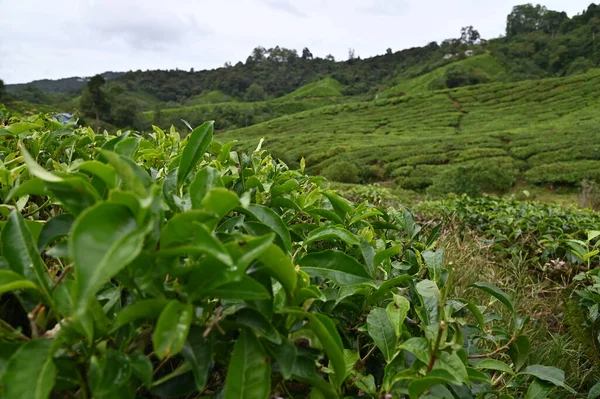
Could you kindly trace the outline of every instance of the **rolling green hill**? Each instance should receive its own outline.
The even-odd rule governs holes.
[[[498,176],[507,176],[505,187],[522,180],[533,185],[577,185],[584,178],[600,179],[600,139],[597,128],[600,124],[600,70],[565,78],[556,78],[515,83],[494,83],[372,101],[328,106],[278,118],[246,128],[225,132],[219,136],[220,141],[238,140],[249,149],[262,137],[266,137],[264,147],[285,161],[293,164],[305,157],[309,171],[319,174],[335,163],[351,163],[357,165],[360,181],[382,181],[394,179],[404,188],[419,189],[442,184],[444,179],[452,179],[452,173],[468,173],[473,170],[484,171],[490,181],[498,180]],[[507,188],[491,186],[490,190]]]
[[[501,82],[509,80],[509,76],[504,66],[501,65],[496,57],[490,54],[481,54],[462,60],[448,63],[448,64],[423,75],[409,79],[401,79],[397,84],[382,92],[379,97],[384,98],[407,94],[413,94],[433,90],[440,87],[434,86],[445,85],[445,81],[446,75],[449,69],[459,66],[472,70],[482,74],[493,82]]]
[[[321,97],[343,97],[342,91],[344,87],[340,82],[332,78],[326,78],[316,82],[310,83],[305,85],[291,93],[286,95],[281,98],[283,100],[293,100],[310,98]]]

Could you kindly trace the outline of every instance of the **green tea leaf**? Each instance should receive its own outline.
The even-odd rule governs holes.
[[[151,386],[153,378],[153,367],[151,362],[148,357],[143,354],[132,354],[129,358],[129,362],[131,366],[132,373],[137,376],[145,387],[148,388]]]
[[[19,198],[25,195],[48,195],[49,193],[44,180],[37,178],[33,178],[28,180],[23,183],[16,186],[9,192],[4,201],[5,203],[9,203],[11,199],[15,198]]]
[[[226,379],[225,392],[225,399],[267,399],[271,391],[271,366],[267,355],[262,345],[252,332],[243,329],[234,346]]]
[[[377,346],[383,354],[386,361],[389,362],[394,356],[396,352],[397,337],[394,331],[394,329],[388,317],[385,309],[381,308],[372,309],[367,318],[368,332]]]
[[[447,371],[443,370],[433,370],[427,374],[427,376],[420,378],[411,381],[408,387],[410,399],[418,399],[422,393],[426,391],[430,388],[440,384],[453,383],[453,378]]]
[[[44,225],[38,238],[37,245],[39,251],[42,252],[49,243],[57,239],[68,235],[75,220],[73,216],[69,214],[62,214],[54,217],[47,221]]]
[[[200,162],[213,138],[214,121],[209,121],[194,129],[188,136],[188,140],[185,146],[181,157],[177,174],[177,183],[180,187],[185,182],[188,176],[192,172],[196,165]]]
[[[187,339],[193,316],[193,308],[191,304],[184,304],[176,300],[171,300],[165,307],[161,313],[156,324],[153,341],[153,346],[155,354],[160,360],[178,354],[182,349]]]
[[[346,365],[343,350],[343,344],[340,336],[332,321],[326,316],[322,314],[313,314],[297,309],[286,309],[283,313],[287,313],[310,320],[307,325],[315,334],[324,348],[328,356],[335,374],[333,381],[337,390],[342,384],[346,374]]]
[[[100,203],[78,217],[73,227],[69,242],[70,255],[74,262],[75,274],[78,286],[78,300],[77,313],[85,312],[88,302],[94,295],[100,287],[137,257],[141,250],[144,240],[145,232],[139,229],[134,217],[126,206],[112,203]]]
[[[565,376],[564,371],[554,367],[549,366],[537,365],[528,366],[528,367],[518,374],[531,375],[541,380],[549,382],[555,385],[563,388],[573,394],[577,394],[574,390],[565,384]]]
[[[89,173],[99,178],[110,188],[115,188],[117,184],[117,174],[116,170],[112,167],[101,162],[92,160],[93,161],[87,161],[82,163],[77,166],[78,170],[84,171]]]
[[[24,279],[24,277],[12,271],[8,270],[0,270],[0,296],[5,293],[20,290],[28,289],[35,290],[39,290],[38,286],[34,283],[28,280]]]
[[[202,392],[205,388],[209,376],[209,372],[212,366],[213,356],[211,339],[203,337],[203,329],[196,327],[192,327],[189,333],[187,341],[183,347],[182,352],[183,357],[190,363],[198,392]]]
[[[254,217],[274,231],[281,239],[284,245],[284,248],[288,253],[291,249],[291,237],[286,225],[278,214],[269,208],[261,205],[249,205],[248,210]]]
[[[216,187],[224,187],[219,171],[211,167],[209,166],[202,168],[198,171],[189,187],[190,197],[193,209],[203,209],[202,201],[210,190]]]
[[[147,188],[151,185],[151,178],[143,169],[130,159],[111,151],[101,150],[101,153],[115,169],[121,179],[121,183],[124,190],[131,191],[141,198],[145,198],[147,196],[148,192]]]
[[[393,294],[394,300],[388,304],[386,308],[386,312],[389,319],[394,329],[395,335],[399,338],[401,334],[406,317],[410,308],[410,302],[404,297],[399,295]]]
[[[499,300],[503,304],[513,313],[515,312],[514,304],[508,295],[503,291],[499,288],[491,284],[482,282],[476,282],[478,283],[471,284],[471,286],[479,289],[493,296]]]
[[[538,380],[534,380],[529,387],[524,399],[546,399],[553,388],[551,385]]]
[[[16,211],[12,211],[8,217],[8,219],[1,232],[3,255],[8,262],[9,268],[14,272],[30,281],[41,288],[42,292],[49,298],[51,297],[50,282],[48,271],[37,250],[34,240],[21,215]]]
[[[129,358],[124,353],[109,349],[102,357],[94,356],[92,357],[88,374],[88,380],[90,389],[94,398],[103,398],[110,399],[116,396],[118,397],[129,381],[132,370]]]
[[[27,342],[15,352],[8,362],[0,383],[3,387],[2,397],[8,399],[44,399],[49,398],[55,384],[56,368],[52,360],[51,351],[53,340],[38,339]]]
[[[421,361],[427,365],[431,357],[430,352],[429,342],[426,338],[422,337],[413,337],[402,343],[398,348],[403,349],[411,353],[417,357]]]
[[[323,226],[312,231],[307,237],[304,242],[306,246],[307,245],[313,242],[321,240],[328,240],[334,238],[338,239],[345,242],[349,245],[359,245],[360,241],[356,235],[345,229],[341,227],[333,226]]]
[[[281,374],[284,379],[288,380],[292,377],[292,373],[298,352],[296,345],[285,343],[280,345],[274,346],[271,347],[271,351],[276,361],[279,366],[279,370]]]
[[[139,300],[126,307],[118,313],[112,324],[111,331],[115,331],[129,323],[141,319],[157,319],[165,307],[170,302],[166,299],[160,298],[155,298],[153,299]]]
[[[270,244],[267,248],[262,251],[258,257],[259,261],[264,265],[267,272],[280,282],[286,291],[289,297],[292,297],[297,285],[297,272],[290,258],[285,254],[281,248],[274,244]]]
[[[364,284],[374,285],[374,280],[367,271],[364,266],[359,263],[353,258],[341,252],[333,250],[328,250],[320,252],[306,254],[298,263],[305,272],[312,276],[326,278],[341,286]]]
[[[513,375],[515,374],[511,367],[505,363],[494,359],[485,359],[474,365],[475,369],[486,370],[494,370],[504,372]]]
[[[249,308],[244,308],[235,313],[230,319],[236,323],[249,328],[254,331],[257,336],[262,337],[275,344],[281,344],[282,340],[280,335],[263,314],[256,310]]]
[[[530,350],[530,344],[529,339],[525,336],[519,336],[515,342],[511,344],[509,348],[508,353],[512,360],[515,368],[517,370],[521,369],[527,362],[529,356]]]
[[[219,220],[226,216],[235,208],[240,204],[240,200],[235,192],[222,188],[217,187],[210,190],[201,201],[201,205],[203,209],[215,215]]]
[[[270,299],[271,295],[264,286],[257,282],[249,276],[243,276],[241,281],[232,282],[221,285],[204,293],[204,296],[212,297],[231,300],[257,300]]]

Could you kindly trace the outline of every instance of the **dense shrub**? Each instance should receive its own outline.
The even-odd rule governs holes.
[[[448,68],[445,74],[445,79],[446,87],[451,88],[490,82],[490,78],[486,73],[479,69],[463,65],[455,65]]]
[[[478,161],[463,165],[457,165],[446,169],[436,176],[432,186],[428,188],[428,193],[434,195],[441,195],[450,193],[459,194],[466,194],[470,196],[477,196],[484,192],[504,193],[510,189],[514,184],[516,180],[517,172],[511,165],[503,165],[499,163],[486,161]]]
[[[355,164],[347,161],[339,161],[341,162],[336,162],[330,165],[323,170],[321,174],[329,180],[338,182],[347,183],[358,183],[360,180],[360,175],[361,171]]]

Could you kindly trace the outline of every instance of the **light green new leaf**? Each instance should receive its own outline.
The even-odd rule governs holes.
[[[571,393],[576,394],[574,390],[565,384],[565,375],[563,370],[554,367],[539,365],[534,365],[526,367],[520,374],[531,375],[541,380],[549,382],[555,385],[563,388]]]
[[[219,220],[226,216],[235,208],[240,204],[240,200],[236,193],[230,190],[223,188],[217,187],[208,191],[208,192],[201,201],[201,207],[205,210],[215,215]]]
[[[145,232],[138,228],[135,218],[127,207],[123,205],[110,203],[100,203],[82,214],[76,221],[69,239],[69,247],[70,255],[73,260],[78,288],[78,297],[77,314],[85,312],[88,302],[103,285],[138,256],[142,248]]]
[[[298,263],[305,272],[312,276],[326,278],[341,286],[345,286],[363,284],[368,284],[374,286],[374,280],[365,268],[353,258],[339,251],[329,250],[319,252],[306,254]]]
[[[477,282],[469,286],[477,288],[493,296],[499,300],[503,304],[513,313],[515,312],[514,304],[508,295],[503,291],[499,288],[494,285],[488,283],[482,282]]]
[[[21,215],[16,211],[12,211],[8,217],[8,219],[1,232],[3,255],[8,262],[9,268],[14,272],[39,286],[44,294],[49,298],[51,297],[50,280],[47,269],[38,252],[34,240]]]
[[[116,170],[112,167],[103,163],[98,161],[93,160],[91,161],[87,161],[82,163],[77,166],[78,170],[84,171],[89,173],[99,178],[110,188],[115,188],[117,184],[117,174]]]
[[[162,311],[169,302],[167,299],[161,298],[154,298],[150,299],[142,300],[133,303],[126,307],[118,313],[113,322],[111,331],[115,331],[128,323],[141,319],[156,319],[160,315]]]
[[[224,187],[219,171],[211,167],[207,167],[201,168],[195,176],[189,188],[190,197],[193,209],[202,209],[202,201],[210,190],[216,187]]]
[[[14,353],[6,366],[0,385],[3,386],[2,398],[7,399],[45,399],[49,397],[55,383],[56,369],[52,360],[51,351],[53,340],[37,339],[26,343]]]
[[[121,179],[122,188],[128,191],[131,191],[141,198],[145,198],[148,192],[147,188],[150,186],[152,182],[150,177],[143,169],[130,159],[111,151],[101,150],[101,153],[116,170]]]
[[[225,399],[267,399],[271,391],[271,367],[269,359],[262,345],[252,332],[244,329],[238,338],[234,346],[226,378],[225,393]]]
[[[394,329],[394,331],[397,337],[400,337],[403,327],[404,322],[410,308],[410,302],[404,297],[399,295],[393,294],[394,300],[387,305],[386,310],[387,315]]]
[[[396,352],[396,347],[398,338],[384,308],[374,308],[369,314],[367,318],[368,332],[377,346],[383,354],[386,361],[389,362],[394,356]]]
[[[172,300],[165,306],[158,319],[154,333],[153,342],[153,346],[155,354],[160,360],[178,354],[182,349],[187,339],[193,316],[193,308],[191,304],[184,304],[177,300]]]
[[[24,161],[31,175],[40,179],[47,182],[59,182],[63,180],[63,178],[52,173],[48,171],[38,164],[37,163],[34,158],[30,155],[25,146],[21,141],[20,146]]]
[[[189,134],[187,143],[182,153],[177,174],[177,183],[180,187],[185,182],[188,176],[192,172],[195,167],[201,160],[213,139],[214,121],[208,121],[195,129]]]
[[[505,363],[494,359],[485,359],[473,366],[477,369],[484,370],[494,370],[504,372],[513,375],[515,374],[511,367]]]
[[[20,290],[28,289],[35,290],[39,290],[38,286],[34,283],[28,280],[24,279],[24,277],[12,271],[8,270],[0,270],[0,296],[5,293]]]
[[[289,297],[292,297],[297,285],[297,272],[289,256],[286,255],[280,247],[274,244],[270,244],[267,248],[262,251],[258,257],[258,260],[266,267],[265,271],[271,275],[280,282],[286,291]]]

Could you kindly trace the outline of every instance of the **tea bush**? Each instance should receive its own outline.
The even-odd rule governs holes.
[[[329,180],[344,183],[358,183],[360,180],[360,169],[353,163],[345,161],[333,163],[324,169],[321,174]]]
[[[490,295],[492,302],[450,297],[452,276],[443,259],[443,250],[436,245],[440,229],[417,225],[410,210],[377,208],[366,202],[354,204],[322,186],[323,178],[305,176],[303,162],[299,171],[290,170],[260,150],[247,154],[232,150],[232,142],[222,144],[213,140],[213,122],[204,123],[181,140],[179,132],[156,129],[145,136],[131,131],[97,134],[88,128],[76,129],[39,116],[20,121],[9,118],[0,131],[1,232],[0,285],[0,389],[3,398],[91,397],[95,398],[186,397],[190,395],[225,399],[287,397],[335,398],[344,397],[540,397],[556,387],[574,393],[564,382],[564,372],[553,367],[530,364],[528,339],[522,332],[529,319],[518,316],[510,296],[495,286],[480,281],[471,288]]]

